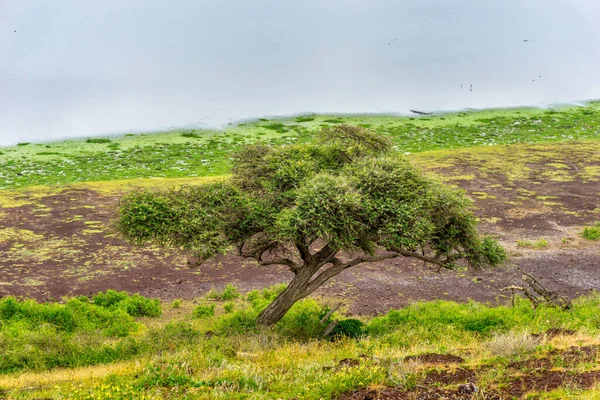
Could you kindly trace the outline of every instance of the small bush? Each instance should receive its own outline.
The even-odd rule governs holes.
[[[117,305],[121,302],[128,298],[129,295],[125,291],[120,292],[110,289],[105,292],[100,292],[93,296],[93,301],[96,305],[107,308],[110,308]]]
[[[220,298],[220,294],[216,289],[212,288],[206,295],[206,298],[212,300],[217,300]]]
[[[321,318],[327,314],[329,308],[323,306],[313,299],[305,299],[296,303],[280,321],[275,326],[275,330],[281,334],[295,339],[304,340],[312,338],[320,337],[325,328],[320,322]]]
[[[238,289],[235,285],[231,284],[227,284],[219,296],[220,300],[232,300],[238,298],[240,294],[239,293]]]
[[[357,319],[347,319],[339,321],[339,322],[334,329],[331,334],[332,337],[340,336],[344,336],[352,338],[359,338],[363,333],[365,324],[361,321]]]
[[[295,119],[295,121],[299,123],[306,122],[314,121],[315,119],[314,117],[304,116],[300,116]]]
[[[191,132],[188,132],[180,134],[181,137],[190,138],[200,138],[200,135],[196,133]]]
[[[228,303],[224,304],[224,309],[225,313],[229,313],[233,312],[234,308],[234,304],[230,302],[231,303]]]
[[[177,299],[175,300],[173,300],[171,304],[171,308],[176,309],[182,308],[181,307],[182,303],[181,300]]]
[[[110,139],[106,138],[88,138],[87,140],[86,138],[86,143],[92,143],[97,144],[110,143],[111,141]]]
[[[481,245],[482,251],[486,258],[489,263],[493,265],[497,265],[506,259],[507,255],[506,251],[497,241],[487,235],[486,237],[484,237]]]
[[[225,335],[240,334],[251,332],[256,332],[258,329],[256,321],[258,311],[252,308],[247,308],[223,315],[217,320],[213,326],[214,331]]]
[[[600,240],[600,223],[598,223],[594,225],[596,226],[589,227],[585,227],[580,235],[584,238],[588,240],[596,241]]]
[[[26,146],[32,144],[29,142],[21,142],[16,144],[18,145],[16,146]]]
[[[145,316],[156,317],[160,316],[162,313],[160,305],[160,300],[147,298],[138,294],[130,295],[125,291],[119,292],[111,289],[104,292],[100,292],[93,297],[93,301],[96,305],[113,310],[118,308],[122,309],[132,316],[137,317]]]
[[[209,305],[205,305],[199,304],[201,305],[196,306],[193,311],[193,317],[198,318],[205,318],[214,316],[215,310],[215,305],[213,304]]]
[[[548,247],[549,243],[546,239],[540,239],[535,242],[534,241],[533,247],[537,249],[543,249]]]
[[[159,299],[150,299],[145,297],[138,294],[136,294],[124,300],[122,304],[122,308],[130,315],[136,317],[148,316],[149,317],[159,317],[162,313]]]

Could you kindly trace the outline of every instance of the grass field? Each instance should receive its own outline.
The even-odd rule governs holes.
[[[543,307],[533,310],[529,302],[519,299],[513,307],[490,307],[477,303],[459,304],[441,301],[417,304],[379,317],[349,320],[335,313],[345,328],[332,340],[318,338],[324,327],[318,320],[328,311],[328,299],[302,301],[272,330],[260,330],[252,323],[256,313],[282,287],[276,287],[241,295],[229,286],[229,295],[161,305],[160,315],[155,303],[142,298],[133,298],[113,292],[97,296],[93,304],[84,299],[72,299],[62,305],[39,305],[6,299],[0,302],[1,329],[0,336],[4,357],[0,363],[0,393],[15,399],[63,398],[68,399],[180,399],[271,399],[288,398],[311,399],[335,398],[358,388],[372,394],[394,390],[395,398],[415,398],[428,393],[444,399],[456,392],[457,384],[473,380],[480,387],[478,398],[517,398],[526,393],[538,393],[538,398],[593,398],[600,394],[594,380],[600,353],[600,298],[595,295],[578,299],[570,311]]]
[[[0,189],[73,182],[80,182],[138,178],[163,177],[218,176],[229,172],[231,153],[244,144],[260,142],[273,145],[309,141],[315,132],[325,127],[341,123],[364,126],[389,136],[401,152],[412,153],[433,150],[520,143],[534,143],[598,139],[600,132],[597,122],[600,114],[600,103],[592,103],[585,107],[568,108],[553,110],[528,109],[479,111],[418,118],[371,116],[344,117],[336,116],[308,116],[277,120],[262,120],[230,127],[222,131],[206,131],[194,130],[83,139],[51,143],[22,143],[12,147],[0,149]]]

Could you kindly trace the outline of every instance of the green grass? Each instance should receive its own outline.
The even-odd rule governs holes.
[[[317,130],[334,123],[345,123],[364,126],[389,136],[401,152],[413,153],[434,150],[479,146],[600,139],[600,103],[591,103],[587,106],[549,110],[532,109],[494,110],[415,118],[384,116],[337,116],[315,115],[274,120],[261,120],[230,127],[222,131],[193,130],[119,136],[66,141],[49,144],[20,143],[19,145],[5,148],[0,156],[0,189],[15,188],[34,185],[46,185],[73,182],[158,177],[168,178],[223,175],[229,173],[231,153],[244,144],[260,142],[272,145],[310,141]]]
[[[412,389],[422,386],[425,375],[435,371],[422,364],[401,362],[405,356],[426,353],[452,354],[462,356],[470,369],[485,368],[479,386],[503,384],[510,377],[506,369],[511,362],[543,355],[554,349],[597,343],[600,330],[600,296],[593,295],[577,299],[569,311],[543,306],[534,311],[528,301],[519,299],[514,307],[491,307],[475,302],[461,304],[445,301],[423,302],[373,318],[349,319],[338,313],[333,315],[350,334],[332,339],[319,337],[324,327],[319,321],[330,308],[314,299],[301,300],[273,330],[260,329],[253,322],[258,312],[281,290],[280,286],[250,293],[231,302],[210,304],[212,312],[195,319],[197,306],[186,300],[180,309],[165,308],[162,318],[136,318],[136,327],[127,336],[118,340],[96,332],[103,324],[76,328],[67,339],[56,340],[43,328],[45,341],[31,340],[39,329],[25,323],[2,325],[2,341],[10,353],[21,347],[21,337],[28,337],[29,349],[40,349],[27,355],[30,362],[0,369],[0,393],[18,399],[38,398],[99,399],[155,398],[244,399],[282,398],[329,399],[348,391],[365,387],[394,386]],[[31,302],[15,302],[31,310],[66,310],[83,308],[108,311],[121,301],[114,291],[108,298],[108,308],[82,299],[71,299],[65,304],[39,304]],[[575,337],[540,341],[528,333],[545,331],[552,327],[577,330]],[[37,323],[37,311],[30,311],[19,318]],[[496,373],[486,378],[485,365],[494,365]],[[93,312],[79,317],[78,321],[95,321]],[[339,367],[343,359],[354,360],[352,366]],[[578,369],[589,370],[593,365],[581,364]],[[5,374],[20,370],[19,375]],[[0,364],[7,365],[4,357]]]

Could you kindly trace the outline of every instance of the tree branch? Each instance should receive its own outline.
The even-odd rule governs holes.
[[[358,257],[344,264],[339,258],[335,257],[330,260],[332,266],[322,272],[312,280],[307,286],[305,291],[306,295],[310,294],[320,287],[324,283],[344,270],[365,262],[374,262],[397,257],[401,254],[395,252],[384,254],[377,256],[364,256]]]
[[[399,255],[400,254],[406,257],[411,257],[416,258],[429,263],[443,267],[446,265],[449,259],[445,260],[442,260],[437,257],[431,257],[420,254],[415,252],[405,251],[399,251]]]
[[[299,253],[302,260],[306,263],[310,263],[313,257],[310,252],[309,247],[308,245],[300,243],[296,243],[295,245]]]
[[[301,267],[301,265],[288,258],[276,258],[268,260],[263,260],[263,256],[273,248],[273,244],[268,242],[264,242],[261,246],[257,246],[256,248],[249,251],[244,252],[243,250],[244,244],[237,246],[239,251],[240,256],[247,258],[253,258],[260,266],[281,265],[287,265],[293,274],[297,274]]]
[[[289,267],[291,271],[292,272],[296,274],[300,269],[301,265],[298,264],[292,260],[288,258],[274,258],[276,259],[268,260],[262,260],[258,261],[258,262],[260,266],[281,265],[285,265]]]

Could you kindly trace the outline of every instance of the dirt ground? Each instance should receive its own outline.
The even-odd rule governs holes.
[[[414,389],[408,390],[397,387],[383,387],[376,389],[364,389],[347,393],[339,398],[342,400],[418,400],[441,399],[473,399],[490,400],[519,399],[528,393],[529,398],[538,398],[530,392],[546,392],[567,387],[572,391],[590,389],[600,382],[600,371],[586,370],[585,365],[596,365],[600,354],[598,346],[573,346],[566,349],[554,349],[545,356],[540,357],[532,356],[521,362],[509,364],[503,374],[497,375],[493,371],[500,367],[496,365],[484,365],[474,368],[463,364],[458,356],[428,354],[427,361],[423,363],[420,375]],[[362,360],[351,360],[346,362],[347,365],[358,366]],[[407,358],[399,363],[413,361]]]
[[[600,220],[600,155],[598,145],[580,144],[522,147],[484,152],[454,151],[421,156],[414,161],[443,176],[447,182],[463,187],[475,201],[475,213],[481,220],[480,231],[496,236],[510,252],[509,261],[502,267],[481,271],[436,272],[413,260],[399,259],[355,267],[336,277],[318,293],[345,300],[353,314],[377,314],[419,300],[443,299],[461,301],[507,302],[509,294],[501,289],[512,284],[521,284],[521,273],[516,270],[517,266],[539,278],[550,289],[571,297],[600,289],[600,243],[585,240],[578,236],[583,227]],[[190,268],[186,256],[149,246],[141,247],[129,245],[111,227],[118,209],[119,193],[100,190],[95,186],[80,185],[45,190],[35,189],[0,193],[0,296],[12,295],[40,299],[56,299],[66,295],[87,295],[111,288],[167,299],[196,297],[231,282],[246,291],[290,280],[292,274],[282,267],[259,267],[253,262],[233,255],[221,256],[199,267]],[[547,246],[532,244],[540,239],[547,240]]]

